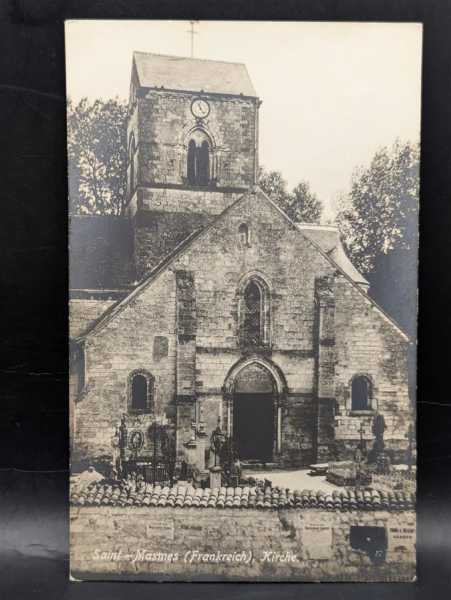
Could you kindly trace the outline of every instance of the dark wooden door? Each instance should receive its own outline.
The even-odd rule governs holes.
[[[272,460],[274,435],[274,418],[273,397],[272,393],[240,393],[235,395],[234,402],[233,427],[235,447],[238,453],[240,460],[257,460],[261,462],[269,462]]]

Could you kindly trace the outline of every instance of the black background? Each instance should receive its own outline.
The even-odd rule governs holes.
[[[0,286],[1,310],[0,419],[0,588],[10,589],[4,598],[78,598],[113,599],[131,596],[138,598],[181,596],[189,598],[294,597],[410,598],[422,596],[448,597],[450,591],[451,535],[450,468],[451,460],[450,339],[451,169],[451,2],[435,0],[392,0],[226,1],[221,2],[132,0],[88,1],[39,0],[1,1],[0,6],[0,197],[1,249]],[[419,452],[419,582],[415,584],[216,584],[156,584],[68,583],[68,490],[67,303],[67,198],[65,128],[65,91],[63,19],[67,18],[169,18],[421,21],[424,25],[421,195],[420,294],[418,422]]]

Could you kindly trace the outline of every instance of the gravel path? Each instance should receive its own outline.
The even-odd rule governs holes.
[[[242,476],[251,476],[257,479],[268,479],[276,486],[290,488],[294,490],[304,490],[304,489],[330,491],[342,489],[340,487],[326,481],[324,476],[313,476],[308,475],[309,469],[295,470],[260,470],[256,471],[245,469]]]

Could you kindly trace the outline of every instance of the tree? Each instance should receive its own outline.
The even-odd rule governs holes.
[[[375,155],[368,168],[359,167],[352,176],[350,194],[341,198],[337,219],[348,253],[356,266],[364,273],[369,274],[374,270],[378,258],[397,249],[416,249],[418,240],[417,222],[418,218],[419,168],[419,145],[408,142],[404,143],[397,141],[392,148],[382,147]]]
[[[262,168],[259,168],[258,183],[261,188],[278,206],[284,210],[286,210],[289,204],[290,200],[286,182],[283,178],[281,173],[277,171],[266,171]]]
[[[347,252],[354,264],[369,279],[371,296],[396,320],[412,339],[416,337],[418,222],[419,167],[419,145],[408,142],[402,143],[398,141],[390,148],[384,147],[377,152],[368,167],[357,169],[353,175],[349,194],[341,198],[337,220]]]
[[[322,213],[322,203],[310,189],[309,184],[305,181],[301,181],[290,194],[287,189],[287,184],[280,172],[276,171],[271,171],[267,172],[261,168],[259,172],[259,177],[258,181],[259,185],[268,196],[292,219],[298,222],[302,222],[319,223]]]
[[[119,215],[123,212],[126,196],[126,180],[127,148],[126,131],[127,105],[117,99],[88,101],[85,97],[76,106],[69,100],[67,119],[68,152],[69,200],[70,212],[76,214],[104,214]]]
[[[290,196],[290,200],[287,212],[288,216],[293,220],[297,222],[319,223],[322,215],[323,208],[322,204],[315,194],[310,189],[309,184],[305,181],[301,181],[293,190]]]

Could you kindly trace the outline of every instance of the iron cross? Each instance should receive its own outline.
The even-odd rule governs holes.
[[[191,58],[195,57],[194,56],[194,36],[198,34],[198,33],[194,28],[195,24],[199,22],[197,21],[191,20],[190,23],[190,30],[186,31],[190,34],[191,40],[190,46],[191,48]]]

